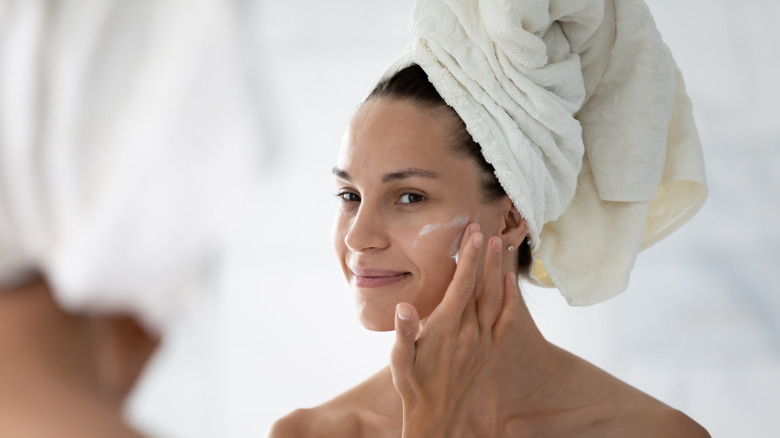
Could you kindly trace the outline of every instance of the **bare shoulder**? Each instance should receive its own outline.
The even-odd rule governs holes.
[[[305,436],[305,418],[307,415],[306,411],[302,409],[299,409],[279,419],[272,424],[266,435],[266,438],[293,438],[303,436]]]
[[[634,403],[635,400],[616,399],[555,416],[553,424],[546,424],[545,432],[549,432],[546,436],[556,436],[609,437],[620,438],[624,437],[641,438],[709,438],[710,434],[700,425],[683,413],[657,401],[650,403]]]
[[[657,437],[682,438],[709,438],[710,436],[706,429],[682,412],[667,405],[662,402],[636,390],[638,394],[635,398],[624,398],[622,408],[617,409],[619,413],[616,418],[616,430],[620,431],[622,436],[644,437],[651,438]]]
[[[677,410],[665,405],[663,405],[647,412],[636,424],[648,434],[640,436],[654,437],[685,438],[709,438],[710,436],[706,429],[681,411]]]
[[[351,432],[355,427],[354,417],[351,422],[349,416],[343,412],[335,411],[324,406],[320,406],[312,409],[298,409],[278,420],[272,425],[266,438],[294,438],[303,437],[310,438],[340,436],[348,437],[355,435]]]
[[[711,435],[700,425],[684,413],[669,406],[661,401],[583,360],[573,356],[569,360],[576,365],[571,373],[581,381],[590,382],[591,386],[584,392],[584,398],[593,409],[582,409],[573,417],[580,421],[571,423],[578,427],[585,425],[586,429],[593,432],[592,436],[629,436],[638,438],[675,437],[707,438]]]
[[[47,397],[34,395],[9,401],[0,396],[0,437],[50,437],[55,436],[63,438],[105,437],[120,438],[142,438],[139,434],[126,425],[122,419],[120,412],[101,400],[95,400],[77,392],[66,393],[58,392]]]
[[[389,371],[383,370],[364,382],[322,405],[307,409],[298,409],[278,420],[271,427],[266,438],[293,438],[304,437],[308,438],[331,437],[349,438],[356,437],[380,437],[386,434],[393,434],[396,427],[398,432],[395,436],[400,435],[400,400],[392,386],[392,381],[388,379]],[[397,410],[399,415],[394,415]]]

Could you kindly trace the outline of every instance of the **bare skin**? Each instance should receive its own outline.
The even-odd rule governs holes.
[[[121,419],[121,404],[157,344],[157,340],[145,333],[132,318],[121,316],[94,317],[67,313],[57,305],[46,282],[40,278],[19,287],[0,289],[0,436],[37,437],[100,437],[141,438]]]
[[[526,235],[525,222],[507,198],[488,202],[481,198],[479,170],[475,161],[452,152],[448,144],[453,123],[439,111],[419,107],[406,100],[379,99],[367,102],[356,114],[346,136],[336,173],[345,201],[336,223],[336,248],[347,278],[357,297],[360,321],[371,330],[397,330],[389,366],[354,388],[316,408],[296,410],[272,425],[270,438],[314,437],[402,437],[406,438],[507,437],[709,437],[708,433],[690,418],[579,358],[548,343],[537,328],[517,289],[518,262],[507,246],[517,247]],[[418,246],[420,224],[433,223],[440,217],[454,217],[462,211],[474,221],[462,234],[457,267],[447,264],[445,249],[452,236],[443,232]],[[401,169],[419,169],[422,178],[397,178]],[[441,291],[436,275],[452,280]]]
[[[515,437],[554,436],[567,437],[709,437],[708,433],[690,418],[616,379],[593,366],[563,351],[551,351],[570,374],[555,385],[547,383],[540,384],[532,394],[524,395],[519,388],[506,387],[505,396],[489,390],[489,384],[477,395],[472,403],[459,435],[440,435],[470,437]],[[403,412],[402,401],[392,384],[392,375],[388,367],[356,387],[334,399],[315,408],[297,410],[278,422],[272,430],[270,437],[394,437],[415,435],[403,434]],[[489,394],[511,401],[508,406],[496,406],[496,400],[485,400]],[[560,388],[553,398],[548,393]],[[577,378],[590,379],[585,381],[573,381]],[[539,405],[532,405],[538,399]],[[428,436],[421,433],[415,436]]]
[[[404,430],[404,402],[394,385],[390,367],[386,367],[364,382],[332,400],[315,408],[297,410],[279,421],[272,430],[270,437],[422,437],[427,436],[464,437],[570,437],[709,437],[708,433],[690,418],[617,379],[589,363],[547,342],[537,330],[524,303],[520,299],[508,339],[483,386],[470,400],[465,415],[457,419],[444,413],[428,416],[424,423],[439,429],[430,434],[424,432],[424,426],[415,431]],[[459,423],[461,427],[455,434],[438,427],[449,423]]]

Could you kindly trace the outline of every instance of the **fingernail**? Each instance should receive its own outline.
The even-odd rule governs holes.
[[[495,253],[500,253],[501,251],[501,243],[500,239],[496,238],[490,241],[491,250]]]
[[[398,305],[397,310],[398,318],[405,321],[410,319],[411,317],[411,311],[407,307]]]
[[[482,246],[483,240],[483,235],[480,233],[475,233],[474,237],[473,238],[473,245],[475,248],[479,248]]]

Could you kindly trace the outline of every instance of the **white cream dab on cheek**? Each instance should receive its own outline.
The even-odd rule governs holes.
[[[413,242],[413,248],[416,248],[418,242],[421,237],[441,228],[450,228],[463,227],[469,223],[469,219],[467,215],[459,215],[454,218],[446,223],[436,223],[428,224],[422,227],[418,233],[418,234]]]
[[[451,256],[457,266],[459,256],[459,248],[462,237],[465,232],[465,227],[463,230],[456,238],[453,242],[450,252]],[[462,227],[472,222],[470,219],[460,225]],[[476,217],[473,222],[479,222],[479,213],[477,213]]]
[[[457,266],[458,261],[459,251],[459,245],[463,235],[465,232],[465,227],[463,231],[463,232],[459,233],[453,241],[450,247],[449,255],[450,254],[452,254],[451,257],[455,262]]]

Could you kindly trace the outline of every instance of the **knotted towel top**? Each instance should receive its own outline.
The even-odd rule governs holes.
[[[704,202],[707,193],[702,152],[682,78],[643,0],[417,0],[409,23],[414,39],[397,61],[384,73],[382,80],[409,64],[419,64],[444,99],[461,117],[512,201],[527,221],[535,261],[532,276],[540,284],[557,287],[572,305],[589,305],[612,297],[626,289],[629,275],[639,250],[661,239],[690,219]]]

